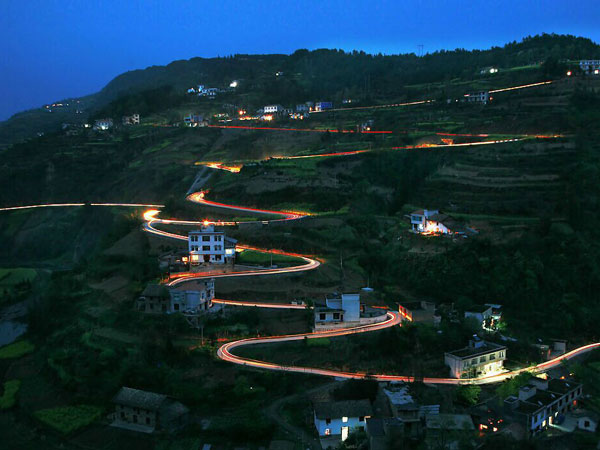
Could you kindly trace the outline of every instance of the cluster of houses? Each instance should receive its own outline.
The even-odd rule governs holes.
[[[102,118],[94,121],[93,130],[100,131],[105,131],[114,127],[114,123],[112,118]],[[136,125],[140,125],[140,115],[136,113],[129,115],[123,116],[121,122],[123,126]]]
[[[389,449],[390,442],[417,440],[425,442],[425,448],[440,448],[440,440],[444,441],[444,448],[458,448],[459,442],[464,440],[474,442],[476,437],[498,434],[504,434],[519,440],[528,439],[552,427],[563,432],[571,432],[577,429],[592,432],[596,431],[599,419],[597,414],[580,407],[583,394],[582,385],[569,378],[561,378],[545,375],[537,377],[532,377],[526,385],[521,387],[516,395],[512,395],[500,401],[495,398],[480,403],[463,411],[459,414],[444,412],[439,404],[420,404],[411,393],[411,385],[400,382],[378,382],[377,407],[367,399],[327,402],[319,401],[313,402],[313,420],[323,448],[334,448],[347,439],[352,432],[362,428],[366,433],[370,450]]]
[[[600,75],[600,60],[591,60],[587,59],[589,60],[580,60],[579,63],[579,67],[584,74],[591,75]]]
[[[325,101],[314,102],[310,101],[304,103],[298,104],[293,108],[287,108],[279,104],[267,105],[257,111],[261,120],[270,121],[279,118],[288,117],[292,119],[297,119],[302,120],[308,117],[309,113],[314,112],[322,112],[333,108],[333,102]]]
[[[196,86],[189,88],[187,91],[188,94],[194,94],[200,97],[206,97],[212,99],[216,97],[218,93],[224,92],[221,89],[212,87],[207,87],[204,85],[200,84]]]

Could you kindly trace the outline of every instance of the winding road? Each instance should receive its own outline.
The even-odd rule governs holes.
[[[387,320],[378,323],[334,330],[276,336],[249,338],[226,343],[218,349],[217,356],[227,362],[253,368],[285,372],[304,373],[346,379],[368,379],[380,381],[396,381],[413,382],[416,378],[409,376],[352,372],[318,368],[278,364],[272,362],[256,360],[235,355],[233,351],[242,347],[263,344],[281,343],[309,339],[338,337],[376,331],[402,324],[400,313],[395,311],[387,311]],[[210,272],[184,273],[175,275],[166,285],[172,286],[195,279],[269,275],[299,272],[316,269],[321,264],[317,258],[288,252],[238,245],[239,249],[250,249],[263,252],[271,252],[301,258],[306,264],[283,268],[246,270],[216,274]],[[429,377],[419,378],[423,383],[452,385],[467,384],[487,384],[500,382],[526,371],[533,372],[544,372],[558,366],[564,361],[594,350],[600,347],[600,343],[593,343],[578,348],[549,361],[520,369],[501,373],[485,377],[464,379]],[[201,226],[210,224],[219,225],[238,225],[240,222],[208,221],[191,221],[157,218],[159,210],[150,210],[144,213],[146,231],[159,236],[183,240],[188,240],[186,236],[160,230],[154,226],[160,224]],[[205,191],[200,191],[187,196],[188,200],[201,205],[237,211],[284,216],[280,219],[274,219],[257,223],[264,223],[302,219],[308,215],[303,213],[257,209],[208,201],[205,197]],[[306,305],[236,301],[216,299],[215,303],[252,307],[271,308],[305,309]]]

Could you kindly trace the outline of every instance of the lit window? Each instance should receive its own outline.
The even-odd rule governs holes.
[[[342,417],[342,422],[346,423],[347,421],[348,423],[348,417]]]
[[[331,431],[328,427],[326,430],[325,428],[325,435],[331,435]]]

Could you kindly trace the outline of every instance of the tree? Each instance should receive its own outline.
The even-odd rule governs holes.
[[[478,403],[481,391],[481,387],[477,385],[462,385],[457,388],[456,393],[459,401],[469,406],[472,406]]]

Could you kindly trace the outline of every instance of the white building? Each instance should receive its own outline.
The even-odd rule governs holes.
[[[453,232],[452,229],[456,222],[449,216],[445,214],[440,214],[439,210],[418,210],[411,212],[410,217],[411,221],[412,231],[417,233],[434,234],[449,234]]]
[[[285,109],[282,105],[277,104],[275,105],[268,105],[263,108],[264,115],[265,114],[274,114],[283,113]]]
[[[528,385],[524,386],[519,389],[518,397],[511,396],[504,400],[504,406],[507,411],[511,411],[516,415],[521,417],[523,423],[531,436],[540,432],[553,425],[560,415],[564,415],[577,408],[579,399],[582,395],[582,385],[569,380],[553,379],[549,380],[535,377],[530,380]]]
[[[454,378],[477,378],[503,371],[503,362],[506,358],[506,347],[498,344],[481,340],[478,336],[474,335],[467,347],[457,350],[445,353],[444,357],[445,363],[450,369],[450,376]]]
[[[214,225],[203,226],[200,231],[191,231],[188,235],[189,259],[191,265],[208,264],[223,264],[226,262],[232,262],[235,257],[235,245],[237,241],[234,239],[226,237],[224,232],[215,231]]]
[[[487,104],[490,100],[490,98],[489,91],[479,91],[477,92],[471,92],[469,93],[464,95],[465,99],[470,103],[476,103]]]
[[[314,408],[314,423],[320,437],[333,437],[338,438],[342,441],[346,440],[350,431],[356,428],[365,429],[366,419],[371,417],[372,413],[372,409],[369,400],[357,400],[315,403]]]
[[[95,121],[93,128],[94,130],[98,130],[103,131],[112,128],[113,124],[113,120],[110,118],[105,118],[103,119],[99,119]]]
[[[358,322],[360,319],[360,294],[334,294],[326,298],[324,304],[315,305],[314,312],[316,325],[346,322]]]
[[[122,119],[122,124],[125,125],[135,125],[140,123],[140,115],[138,114],[133,114],[129,116],[123,116]]]
[[[600,75],[600,60],[580,60],[579,62],[579,66],[582,71],[586,74],[595,75]]]

